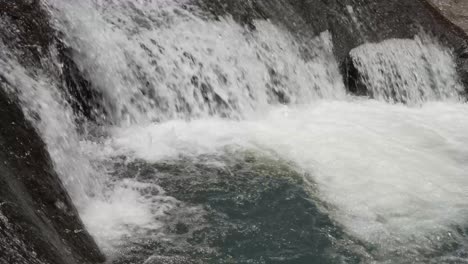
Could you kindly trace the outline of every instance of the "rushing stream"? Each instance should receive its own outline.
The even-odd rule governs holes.
[[[458,78],[452,51],[423,33],[413,39],[392,39],[355,48],[351,55],[371,92],[367,97],[348,95],[333,52],[333,38],[327,30],[314,37],[292,35],[289,30],[269,20],[254,19],[250,25],[241,25],[230,16],[214,19],[204,11],[184,0],[46,0],[45,4],[62,41],[71,48],[73,61],[101,98],[101,108],[95,110],[95,121],[78,121],[70,101],[59,91],[60,81],[52,74],[39,71],[32,74],[22,67],[0,40],[0,68],[8,82],[17,87],[22,106],[46,143],[55,167],[76,205],[85,224],[112,264],[200,263],[468,263],[468,106],[460,96],[464,88]]]

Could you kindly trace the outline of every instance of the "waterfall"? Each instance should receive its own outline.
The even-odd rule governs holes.
[[[314,53],[307,60],[302,56],[303,44],[284,29],[267,21],[255,21],[255,32],[240,25],[228,16],[218,21],[211,21],[183,8],[180,3],[169,1],[108,1],[94,3],[90,1],[50,1],[56,12],[67,41],[75,50],[74,56],[78,64],[110,103],[112,113],[117,122],[135,123],[184,117],[221,116],[232,118],[242,118],[270,104],[281,103],[302,104],[320,98],[344,98],[345,92],[332,52],[331,36],[325,32],[312,41]]]
[[[336,49],[343,48],[332,28],[310,35],[296,33],[288,24],[259,16],[244,24],[232,15],[215,16],[193,0],[45,0],[42,4],[51,16],[50,24],[58,33],[40,67],[26,68],[16,53],[0,38],[0,80],[10,95],[18,100],[26,116],[44,140],[56,171],[76,205],[87,228],[113,263],[310,263],[321,258],[324,263],[400,263],[404,261],[454,263],[466,261],[468,206],[468,107],[463,98],[464,88],[453,49],[424,31],[410,38],[394,38],[357,45],[349,53],[360,95],[350,93]],[[74,94],[67,90],[66,69],[61,48],[66,48],[69,61],[86,85],[77,88],[96,96],[86,111],[97,114],[94,119],[83,115],[73,104]],[[366,21],[359,21],[359,8],[345,5],[344,13],[360,31],[355,34],[368,38]]]
[[[413,40],[405,40],[393,39],[377,44],[366,44],[352,51],[351,56],[356,64],[358,69],[363,72],[365,85],[370,88],[372,96],[377,99],[394,102],[402,102],[410,104],[423,103],[429,101],[452,100],[461,100],[460,95],[464,88],[460,83],[457,75],[456,64],[449,50],[435,43],[431,43],[431,40],[425,40],[417,37]]]

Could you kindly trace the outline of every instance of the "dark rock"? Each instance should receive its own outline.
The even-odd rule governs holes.
[[[447,50],[431,40],[418,38],[412,39],[393,39],[375,43],[366,43],[352,50],[344,62],[346,71],[344,77],[348,90],[352,95],[365,96],[376,99],[382,99],[389,102],[408,103],[412,104],[425,101],[434,96],[441,99],[464,94],[463,87],[459,86],[456,65],[440,64],[440,56],[446,56]]]
[[[60,40],[58,35],[49,23],[50,18],[48,12],[44,10],[39,0],[22,0],[16,1],[0,0],[0,24],[5,30],[0,30],[0,38],[11,52],[12,51],[21,64],[25,65],[30,69],[36,67],[41,68],[52,75],[55,75],[62,80],[64,96],[68,101],[74,110],[78,118],[77,122],[81,123],[87,120],[102,123],[106,120],[107,114],[102,94],[95,90],[87,79],[85,75],[74,62],[72,58],[72,50],[69,48]],[[61,69],[53,69],[43,66],[45,58],[50,57],[50,49],[53,45],[57,50],[58,61],[63,65]]]
[[[85,229],[71,200],[54,170],[44,144],[37,133],[26,120],[20,108],[6,95],[4,84],[0,84],[0,118],[1,122],[0,133],[0,232],[0,263],[49,263],[54,264],[95,263],[102,262],[104,259],[94,241]]]
[[[199,0],[199,5],[217,15],[230,14],[239,22],[250,21],[261,18],[266,18],[287,28],[300,39],[314,37],[324,31],[330,31],[333,39],[335,57],[340,65],[343,76],[348,76],[354,69],[348,69],[349,64],[346,59],[351,49],[368,42],[378,42],[392,38],[411,39],[422,32],[432,35],[442,43],[453,49],[457,62],[459,73],[464,83],[468,85],[468,68],[467,49],[468,37],[464,31],[449,21],[432,5],[425,0],[269,0],[235,1],[219,0],[215,1]],[[345,80],[349,84],[353,84],[354,80]]]
[[[463,48],[468,42],[468,37],[462,30],[453,24],[444,17],[431,5],[424,0],[405,0],[401,1],[365,0],[361,1],[350,0],[346,1],[340,1],[331,9],[336,11],[336,15],[328,18],[329,27],[333,36],[334,48],[334,52],[342,68],[341,71],[345,77],[354,69],[347,69],[346,58],[350,50],[366,42],[379,42],[391,38],[412,38],[416,35],[420,34],[422,31],[433,36],[443,44],[454,50],[460,76],[466,84],[468,80],[467,71],[468,60],[463,55]],[[308,21],[314,20],[316,15],[314,13],[311,17],[305,16]],[[352,16],[349,11],[349,5],[353,8]],[[358,94],[363,92],[357,86],[353,87],[358,89]],[[353,84],[352,80],[346,82]],[[307,10],[312,8],[309,6]]]
[[[344,77],[345,85],[350,93],[359,96],[368,96],[370,95],[366,85],[359,71],[356,67],[351,57],[347,57],[344,62],[345,68],[344,66],[345,71],[343,77]]]
[[[214,17],[218,18],[222,16],[230,15],[237,21],[253,30],[255,27],[253,23],[253,19],[263,19],[267,18],[267,15],[259,4],[259,1],[252,1],[248,0],[244,1],[240,0],[240,1],[213,0],[212,0],[196,0],[195,3],[205,10]]]
[[[458,48],[454,53],[458,55],[457,64],[458,68],[457,69],[460,76],[460,78],[464,85],[465,89],[465,98],[468,98],[468,40],[464,45]]]
[[[443,13],[449,20],[453,22],[467,32],[468,32],[468,2],[460,0],[427,0],[431,3]]]
[[[0,238],[0,263],[17,264],[30,263],[57,264],[96,263],[104,262],[104,258],[93,239],[86,230],[71,200],[55,171],[45,145],[36,131],[26,119],[14,95],[7,92],[15,89],[0,73]],[[49,23],[48,15],[38,0],[0,0],[0,41],[5,47],[33,76],[37,69],[52,75],[55,69],[48,69],[45,65],[50,65],[50,47],[54,44],[55,34]],[[12,58],[0,58],[8,60]]]
[[[0,24],[2,28],[0,31],[0,38],[9,49],[15,51],[15,55],[25,64],[33,64],[37,66],[40,65],[41,59],[44,53],[48,51],[50,45],[54,39],[54,34],[52,29],[49,25],[48,13],[42,8],[39,0],[0,0]]]
[[[93,89],[92,83],[86,78],[83,72],[73,60],[73,53],[72,49],[68,47],[61,41],[57,41],[57,46],[59,53],[59,59],[63,66],[62,67],[61,77],[64,87],[63,91],[68,102],[72,107],[78,120],[76,121],[80,124],[88,120],[97,123],[105,123],[108,116],[107,108],[104,103],[104,95],[95,89]]]

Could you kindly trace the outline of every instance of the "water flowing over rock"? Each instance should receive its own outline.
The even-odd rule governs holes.
[[[162,263],[286,263],[465,263],[468,259],[467,150],[468,36],[425,0],[33,0],[0,0],[0,264],[92,264],[105,262],[104,252],[110,264]]]
[[[205,1],[200,0],[205,8],[218,16],[227,13],[231,14],[240,21],[244,23],[256,18],[267,18],[282,23],[298,35],[316,35],[326,30],[331,31],[334,47],[334,53],[338,61],[342,66],[342,72],[346,79],[349,72],[352,68],[346,59],[350,50],[364,43],[381,41],[394,38],[405,39],[411,39],[420,34],[425,33],[435,37],[454,51],[459,72],[464,82],[468,84],[468,61],[466,57],[468,42],[468,37],[465,32],[444,17],[430,4],[424,0],[412,1],[408,0],[400,1],[366,0],[362,1],[355,0],[337,1],[308,1],[304,0],[296,1]]]
[[[444,49],[438,44],[417,37],[413,40],[405,39],[391,39],[375,44],[364,44],[350,51],[348,80],[353,83],[348,83],[348,89],[355,94],[364,95],[381,100],[411,104],[418,104],[428,101],[434,101],[439,99],[446,100],[451,98],[456,99],[463,94],[464,88],[459,81],[457,73],[456,64],[453,60],[449,50]]]
[[[87,232],[68,194],[55,171],[43,140],[25,116],[14,93],[10,92],[16,88],[0,71],[0,147],[0,263],[30,263],[53,264],[98,263],[104,260],[92,237]],[[55,35],[49,24],[49,18],[37,1],[0,1],[0,7],[2,28],[0,32],[1,38],[27,68],[33,70],[41,65],[41,61],[46,57]],[[11,28],[6,31],[6,26]],[[5,56],[4,52],[0,56]]]
[[[1,90],[0,95],[0,116],[3,125],[0,130],[0,139],[2,151],[0,155],[1,164],[0,169],[1,174],[0,181],[0,251],[0,263],[42,263],[46,264],[87,263],[97,263],[104,260],[93,240],[85,229],[75,208],[70,198],[55,172],[41,139],[25,118],[18,106],[11,97]]]

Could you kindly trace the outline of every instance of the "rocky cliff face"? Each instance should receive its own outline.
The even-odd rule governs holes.
[[[468,32],[468,1],[462,0],[430,0],[432,4],[434,4],[437,8],[441,10],[442,14],[452,21],[454,23],[461,27],[465,32]]]
[[[54,169],[44,143],[23,113],[14,93],[15,85],[5,78],[4,72],[0,71],[0,263],[11,264],[33,263],[58,264],[98,263],[104,260],[95,242],[85,229],[71,200]],[[0,40],[10,52],[9,55],[4,51],[0,53],[0,62],[9,60],[12,55],[21,65],[33,73],[37,69],[43,67],[41,62],[49,56],[49,46],[53,45],[55,34],[48,21],[48,17],[38,1],[24,0],[0,0]]]

